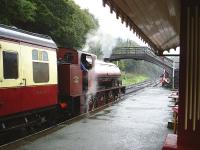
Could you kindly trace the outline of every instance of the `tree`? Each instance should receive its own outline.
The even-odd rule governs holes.
[[[137,43],[129,39],[125,40],[124,40],[120,38],[118,38],[117,41],[116,47],[134,47],[139,46]]]
[[[35,21],[36,11],[37,8],[35,3],[29,0],[0,0],[0,23],[3,24],[11,25],[15,26],[19,26],[24,23],[28,21],[30,22],[34,22]]]
[[[0,17],[4,19],[0,20],[1,23],[15,26],[19,28],[34,32],[48,35],[52,37],[54,41],[56,41],[57,45],[61,47],[66,47],[81,48],[85,43],[86,39],[86,35],[91,29],[95,29],[98,27],[98,23],[96,19],[86,10],[81,10],[79,6],[78,6],[71,0],[8,0],[1,0],[0,11],[1,12]]]

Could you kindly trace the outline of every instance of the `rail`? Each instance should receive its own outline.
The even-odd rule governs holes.
[[[158,85],[159,81],[160,80],[146,80],[146,81],[135,84],[134,84],[127,86],[126,87],[126,93],[124,94],[129,94],[137,91],[142,89],[146,87],[153,86],[151,87]]]

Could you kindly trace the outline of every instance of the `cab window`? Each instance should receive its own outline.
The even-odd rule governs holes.
[[[48,53],[44,51],[34,50],[32,51],[33,67],[33,81],[36,83],[41,83],[48,82],[49,80],[49,66],[48,57]]]
[[[82,54],[81,57],[81,69],[84,70],[88,70],[92,69],[92,56],[84,54]]]
[[[16,52],[11,52],[3,51],[3,73],[4,79],[17,79],[18,77],[18,53]]]
[[[65,59],[66,63],[71,63],[69,64],[73,63],[73,57],[72,53],[66,53],[64,56],[64,61]]]

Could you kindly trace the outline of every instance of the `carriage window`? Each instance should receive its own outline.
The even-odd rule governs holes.
[[[48,57],[48,53],[44,51],[33,50],[32,52],[33,64],[33,81],[36,83],[41,83],[48,82],[49,80],[49,68]],[[47,61],[45,62],[42,61]]]
[[[37,50],[33,50],[32,53],[32,59],[34,60],[38,60],[38,51]]]
[[[4,79],[17,79],[18,77],[18,53],[14,52],[8,52],[4,51],[3,54],[3,65]]]
[[[46,51],[42,51],[34,50],[32,52],[32,59],[34,60],[47,61],[48,61],[48,53]]]
[[[44,61],[48,61],[48,56],[47,52],[43,51],[42,52],[42,60]]]
[[[33,79],[35,83],[41,83],[48,82],[49,80],[49,65],[48,63],[34,62],[33,63]]]

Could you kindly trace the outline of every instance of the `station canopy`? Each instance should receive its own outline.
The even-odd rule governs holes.
[[[180,31],[180,4],[179,0],[103,0],[103,4],[105,7],[106,3],[110,8],[111,14],[114,10],[117,18],[121,17],[122,23],[125,22],[127,27],[138,35],[144,42],[148,43],[150,47],[155,50],[155,53],[162,55],[163,51],[168,50],[172,48],[174,49],[180,45],[180,39],[179,35]]]

